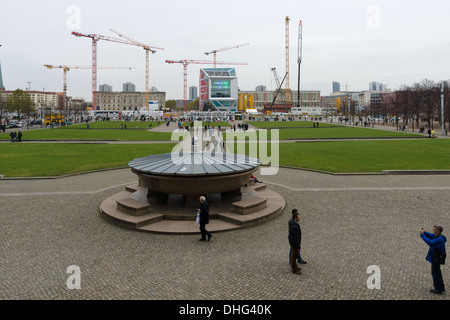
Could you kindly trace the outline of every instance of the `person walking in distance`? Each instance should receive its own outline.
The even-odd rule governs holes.
[[[420,228],[421,237],[430,248],[427,255],[426,260],[431,263],[431,271],[433,280],[434,288],[430,290],[431,293],[438,294],[443,294],[445,291],[445,287],[440,267],[441,264],[445,264],[445,260],[446,256],[445,247],[446,237],[442,235],[443,227],[441,226],[433,226],[433,233],[424,232],[424,228]]]
[[[301,258],[301,255],[299,251],[298,256],[298,263],[301,264],[307,264],[307,262]],[[291,246],[289,253],[289,264],[291,264],[292,248]],[[293,215],[296,211],[298,214],[298,210],[297,209],[293,209],[292,212]]]
[[[299,214],[297,210],[293,210],[292,217],[288,224],[289,226],[289,241],[291,248],[291,268],[293,273],[301,275],[301,270],[297,264],[297,260],[299,253],[301,249],[301,229],[299,223],[298,223],[300,219]]]
[[[200,215],[200,219],[199,223],[200,227],[201,237],[198,241],[210,241],[212,234],[206,230],[206,224],[209,224],[209,205],[204,196],[200,196],[200,203],[201,203],[200,207],[198,211]]]

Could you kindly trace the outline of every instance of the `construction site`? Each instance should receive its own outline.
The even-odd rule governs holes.
[[[70,32],[74,37],[91,40],[92,65],[63,64],[65,65],[45,64],[44,67],[49,70],[58,69],[62,71],[63,75],[62,91],[58,93],[58,100],[51,103],[47,103],[48,92],[36,91],[35,106],[42,116],[48,113],[59,113],[67,119],[73,120],[72,112],[73,104],[67,77],[69,71],[80,70],[91,70],[91,101],[83,104],[83,110],[93,115],[97,112],[104,114],[110,112],[114,114],[150,114],[161,115],[176,111],[172,108],[166,108],[166,96],[164,92],[150,90],[150,56],[165,49],[159,46],[146,44],[116,30],[109,29],[115,36],[103,35],[94,33]],[[212,56],[212,60],[183,59],[179,60],[165,60],[166,64],[181,64],[183,81],[182,98],[185,114],[188,110],[188,65],[206,66],[200,70],[198,83],[199,87],[199,102],[197,111],[236,113],[261,113],[270,114],[280,112],[288,112],[294,106],[292,91],[290,87],[290,68],[289,64],[290,54],[289,31],[290,17],[285,17],[285,70],[280,77],[275,67],[266,71],[272,73],[276,84],[271,103],[266,103],[262,106],[254,102],[253,94],[239,93],[238,76],[234,66],[246,66],[247,62],[217,61],[217,55],[223,52],[251,45],[248,42],[211,50],[203,54],[207,56]],[[99,42],[110,42],[121,45],[131,46],[143,49],[145,53],[145,86],[144,93],[121,91],[109,91],[99,90],[98,75],[99,70],[140,70],[141,66],[104,66],[99,64],[98,48]],[[301,23],[300,21],[299,38],[299,72],[301,59]],[[10,94],[13,92],[4,90],[4,94]]]

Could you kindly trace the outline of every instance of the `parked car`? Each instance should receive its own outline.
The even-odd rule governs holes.
[[[11,123],[6,127],[11,128],[20,128],[17,123]]]

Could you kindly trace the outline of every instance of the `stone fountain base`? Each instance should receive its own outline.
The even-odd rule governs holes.
[[[194,234],[199,233],[199,227],[195,222],[197,212],[195,208],[189,208],[185,206],[187,200],[192,201],[182,195],[167,194],[163,196],[138,185],[126,186],[126,190],[105,199],[99,208],[103,217],[117,225],[139,231],[154,233],[173,234]],[[207,227],[208,231],[215,232],[229,231],[259,225],[279,215],[285,207],[285,200],[277,193],[268,189],[265,184],[250,182],[238,190],[226,193],[220,193],[208,194],[207,200],[210,207],[210,223]]]

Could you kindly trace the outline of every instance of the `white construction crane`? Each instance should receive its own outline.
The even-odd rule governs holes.
[[[67,72],[71,70],[72,69],[91,69],[94,67],[90,66],[85,66],[75,65],[71,66],[67,65],[60,65],[56,66],[52,65],[45,65],[43,66],[49,69],[63,69],[63,75],[64,73],[63,80],[63,107],[66,112],[66,108],[67,86]],[[96,68],[101,69],[135,69],[134,67],[119,67],[103,66],[99,66]]]
[[[110,31],[127,40],[131,42],[136,45],[141,46],[146,52],[146,68],[145,89],[145,103],[146,103],[145,107],[148,108],[149,98],[150,93],[149,92],[149,52],[155,53],[157,52],[153,49],[164,50],[164,48],[148,45],[142,43],[129,37],[124,35],[116,30],[110,29]]]
[[[216,56],[217,52],[220,52],[229,50],[237,48],[244,46],[249,45],[249,43],[243,43],[245,44],[241,44],[227,47],[219,49],[214,50],[210,52],[206,52],[205,55],[208,55],[213,54],[214,56],[213,55],[214,68],[216,68]]]

